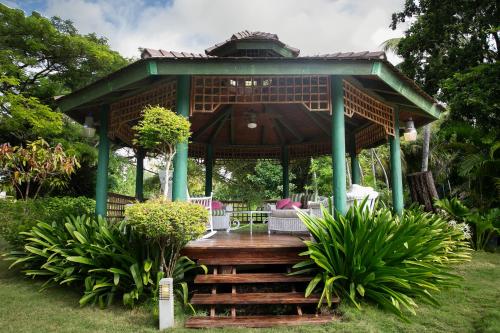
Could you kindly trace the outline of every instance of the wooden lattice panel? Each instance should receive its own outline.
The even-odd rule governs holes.
[[[221,104],[252,104],[259,103],[273,104],[281,103],[279,104],[301,103],[310,111],[328,111],[330,108],[330,81],[328,76],[322,75],[316,75],[314,76],[203,76],[195,76],[192,78],[191,105],[191,114],[195,112],[214,112]]]
[[[289,151],[290,157],[295,159],[302,158],[307,158],[313,156],[315,157],[332,154],[331,145],[329,142],[320,142],[318,143],[298,144],[289,146]]]
[[[175,109],[176,99],[176,91],[177,81],[170,81],[157,86],[152,89],[142,93],[119,101],[110,105],[109,131],[108,132],[111,138],[117,137],[121,140],[130,145],[133,137],[132,128],[131,130],[132,124],[140,118],[142,110],[148,105],[155,106],[161,106],[173,110]]]
[[[395,135],[394,124],[394,113],[392,108],[367,94],[352,84],[344,80],[344,111],[347,116],[352,117],[355,113],[375,123],[382,126],[387,134],[394,136]]]
[[[362,129],[355,133],[356,153],[358,153],[365,148],[369,148],[374,146],[382,141],[387,140],[387,135],[385,128],[378,124],[374,123]]]

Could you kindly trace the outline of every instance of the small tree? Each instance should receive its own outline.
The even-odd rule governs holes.
[[[188,140],[190,133],[190,122],[185,118],[165,108],[158,106],[148,106],[142,112],[143,118],[137,125],[132,128],[136,131],[136,136],[135,143],[143,147],[148,150],[156,151],[164,156],[166,165],[164,195],[167,198],[169,187],[169,172],[171,164],[176,152],[176,146],[177,144]]]
[[[164,198],[160,198],[142,203],[135,204],[126,208],[125,214],[127,222],[136,228],[138,232],[144,235],[151,241],[158,245],[160,252],[160,268],[164,272],[166,277],[172,277],[177,262],[179,258],[181,249],[190,241],[199,238],[205,231],[208,218],[208,212],[203,206],[187,202],[174,202],[168,201]]]
[[[74,173],[79,164],[76,157],[67,155],[60,144],[52,148],[44,139],[39,139],[28,144],[26,148],[19,146],[12,147],[8,143],[0,145],[0,170],[2,174],[2,182],[9,183],[25,201],[30,197],[36,198],[42,187],[47,186],[51,188],[60,188],[66,185],[70,175]]]

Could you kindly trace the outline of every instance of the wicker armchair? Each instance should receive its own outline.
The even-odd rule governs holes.
[[[308,233],[308,230],[298,216],[296,209],[275,209],[271,211],[268,222],[268,233],[275,232],[301,233]],[[311,215],[311,209],[301,210]]]

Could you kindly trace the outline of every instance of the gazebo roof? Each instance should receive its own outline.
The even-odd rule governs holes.
[[[267,54],[272,56],[283,57],[297,57],[301,53],[299,49],[290,46],[280,41],[277,35],[271,33],[256,31],[251,32],[247,30],[233,34],[230,38],[225,41],[208,48],[204,51],[207,55],[222,56],[233,55],[239,51],[237,50],[250,50],[263,49],[268,51]],[[246,54],[240,52],[239,55]]]
[[[384,52],[342,52],[311,56],[298,56],[299,50],[282,43],[275,34],[244,31],[233,35],[227,40],[207,49],[206,54],[148,49],[142,50],[141,59],[116,72],[58,100],[61,110],[81,123],[86,115],[100,113],[100,105],[111,105],[111,121],[131,112],[136,114],[140,111],[132,108],[154,103],[175,108],[175,83],[178,75],[191,75],[191,120],[193,133],[190,148],[190,156],[202,157],[207,143],[213,144],[218,157],[237,157],[246,158],[279,157],[281,146],[289,146],[291,158],[325,154],[331,150],[328,133],[330,122],[328,112],[330,105],[330,79],[332,75],[341,76],[350,98],[360,99],[345,106],[355,113],[346,114],[346,133],[350,135],[373,134],[370,125],[378,119],[376,113],[398,106],[401,123],[412,117],[416,125],[420,126],[438,118],[442,108],[435,100],[388,62]],[[126,133],[137,117],[124,116],[129,123],[125,128],[111,130],[111,137],[130,145],[130,133]],[[377,138],[365,143],[364,148],[380,144],[386,137],[377,129]],[[260,125],[257,131],[249,129],[246,125],[251,114]],[[365,113],[375,112],[372,116],[355,112],[357,108],[366,109]],[[385,126],[386,136],[389,128],[379,116],[378,126]]]

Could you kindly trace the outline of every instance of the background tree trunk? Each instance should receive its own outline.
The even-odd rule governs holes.
[[[431,126],[432,125],[428,124],[424,126],[423,131],[423,135],[422,156],[422,160],[421,171],[424,172],[428,171],[428,166],[430,151],[430,146]]]
[[[437,190],[436,190],[432,174],[429,170],[424,172],[420,172],[407,175],[407,178],[410,190],[412,201],[423,205],[426,211],[436,211],[433,204],[434,200],[438,198]]]

